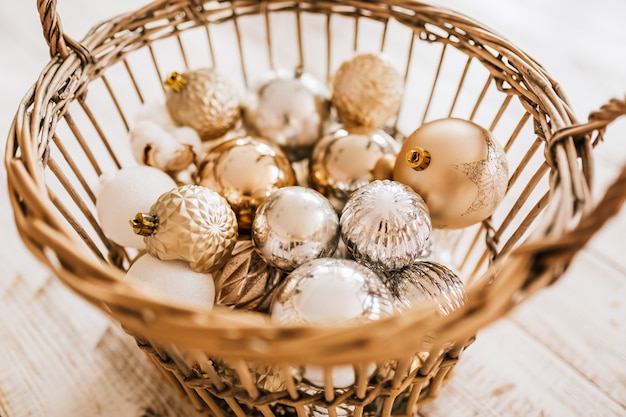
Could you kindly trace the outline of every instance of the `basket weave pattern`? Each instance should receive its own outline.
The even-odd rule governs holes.
[[[359,1],[227,0],[220,1],[162,0],[96,25],[79,44],[62,32],[54,1],[38,0],[39,13],[52,58],[20,105],[10,132],[5,162],[16,225],[26,245],[69,287],[120,323],[171,383],[180,388],[197,409],[216,416],[283,415],[307,416],[318,406],[330,415],[342,415],[346,403],[354,415],[411,416],[422,402],[433,399],[478,330],[503,315],[538,290],[554,282],[564,272],[574,255],[621,205],[625,195],[626,171],[618,178],[599,205],[593,206],[589,196],[593,177],[592,147],[601,139],[607,124],[626,111],[626,100],[614,100],[590,116],[588,123],[578,124],[557,84],[533,59],[500,36],[459,13],[408,0]],[[400,114],[386,129],[400,139],[426,121],[451,115],[478,121],[501,138],[511,169],[507,195],[493,216],[481,224],[439,237],[468,286],[468,305],[444,319],[426,307],[355,327],[289,327],[270,324],[261,315],[218,307],[209,312],[149,299],[123,282],[124,272],[137,254],[110,242],[102,233],[95,214],[95,188],[101,173],[130,164],[125,145],[133,114],[144,103],[164,98],[162,81],[167,71],[212,65],[229,74],[245,89],[272,69],[300,67],[327,81],[339,64],[357,51],[384,52],[405,73],[406,95]],[[300,389],[290,370],[312,364],[324,367],[326,388],[312,392]],[[271,366],[283,376],[285,386],[274,393],[258,387],[254,372],[260,366]],[[331,367],[348,363],[355,367],[356,383],[343,390],[332,389]],[[379,371],[374,379],[365,370],[373,362]]]

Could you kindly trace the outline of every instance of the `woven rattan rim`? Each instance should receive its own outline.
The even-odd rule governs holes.
[[[438,346],[454,341],[450,356],[457,354],[480,328],[501,317],[538,290],[554,282],[565,270],[576,253],[607,220],[618,211],[626,194],[626,168],[597,206],[592,209],[588,189],[592,179],[591,147],[602,137],[607,125],[619,115],[626,113],[626,99],[614,100],[590,117],[589,123],[578,124],[557,83],[531,58],[500,36],[461,14],[414,1],[390,0],[375,3],[367,1],[303,1],[271,0],[264,2],[241,0],[216,2],[184,0],[156,1],[138,10],[106,21],[94,27],[79,44],[63,33],[54,0],[38,0],[38,7],[45,36],[53,57],[20,104],[9,134],[5,163],[11,201],[19,234],[30,250],[53,270],[62,281],[88,301],[116,319],[130,332],[157,341],[174,342],[177,346],[208,351],[225,358],[261,359],[265,361],[303,361],[323,364],[344,363],[410,354],[428,336],[437,336]],[[123,272],[95,258],[65,225],[49,199],[44,182],[42,166],[46,163],[46,146],[67,104],[85,92],[90,81],[125,54],[173,31],[205,23],[209,19],[260,12],[261,8],[343,14],[350,15],[367,11],[368,17],[385,20],[391,17],[414,28],[421,38],[455,43],[458,49],[470,49],[490,71],[502,90],[511,90],[535,118],[547,144],[546,162],[551,171],[552,203],[545,220],[526,243],[494,260],[488,271],[468,289],[468,305],[446,318],[437,317],[432,310],[423,309],[354,327],[277,326],[254,314],[216,307],[211,312],[149,300],[123,282]],[[434,23],[453,36],[441,40],[428,26]],[[150,30],[141,29],[147,21],[151,22]]]

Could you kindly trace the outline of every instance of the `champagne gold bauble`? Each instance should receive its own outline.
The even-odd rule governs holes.
[[[252,238],[256,249],[260,256],[269,264],[284,271],[290,271],[312,259],[332,256],[336,248],[339,237],[339,218],[326,198],[319,193],[311,189],[299,186],[280,188],[267,198],[259,207],[252,225]]]
[[[226,199],[237,215],[240,229],[245,230],[249,229],[258,206],[271,194],[279,188],[294,185],[296,181],[295,174],[286,156],[277,146],[259,138],[246,137],[227,140],[216,145],[207,152],[199,167],[199,184],[216,191]]]
[[[264,312],[268,311],[272,295],[284,276],[282,272],[268,265],[256,252],[252,240],[241,240],[236,243],[229,259],[220,270],[214,273],[214,279],[216,290],[216,304]]]
[[[185,184],[161,195],[152,206],[148,213],[139,213],[130,221],[135,233],[143,236],[147,252],[162,260],[172,260],[177,259],[189,262],[191,269],[197,272],[206,273],[212,272],[225,263],[236,243],[238,234],[236,217],[226,200],[217,193],[205,187]]]
[[[508,165],[504,151],[498,142],[489,131],[470,121],[456,118],[444,118],[427,123],[423,125],[406,138],[399,153],[394,166],[393,179],[410,186],[423,197],[429,208],[433,227],[454,229],[466,227],[483,220],[491,215],[505,195],[508,181]]]
[[[396,158],[399,146],[393,138],[381,130],[374,128],[352,126],[338,129],[333,133],[326,136],[315,146],[310,165],[310,178],[313,188],[324,194],[339,213],[342,209],[345,203],[354,191],[375,179],[376,168],[381,160],[388,158]]]
[[[377,54],[362,54],[357,55],[341,64],[334,75],[332,82],[332,101],[341,122],[372,127],[381,127],[393,116],[397,114],[401,106],[404,86],[403,77],[389,61]]]
[[[204,141],[220,137],[233,127],[240,120],[240,99],[235,85],[224,75],[212,68],[201,68],[194,70],[190,70],[182,73],[176,72],[171,72],[164,81],[167,87],[166,92],[166,106],[172,118],[177,124],[191,127],[195,129]]]
[[[401,269],[415,261],[420,256],[430,236],[431,224],[427,207],[423,199],[408,186],[394,181],[386,180],[375,180],[354,192],[346,204],[341,214],[340,221],[341,235],[348,252],[359,262],[371,268],[381,271],[389,271]]]
[[[273,77],[257,86],[247,97],[242,111],[244,126],[250,134],[259,136],[279,145],[291,161],[298,161],[309,157],[313,146],[323,135],[327,123],[330,117],[330,98],[325,86],[311,75],[300,71],[291,72],[285,71],[279,71]]]

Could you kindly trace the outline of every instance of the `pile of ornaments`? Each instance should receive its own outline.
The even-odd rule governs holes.
[[[506,192],[508,171],[505,153],[489,131],[466,119],[446,118],[422,124],[401,143],[382,130],[399,112],[404,95],[403,77],[386,58],[377,54],[360,54],[342,63],[334,74],[328,91],[326,85],[300,70],[275,72],[242,96],[227,76],[209,67],[167,76],[165,102],[143,108],[129,134],[131,150],[138,164],[103,176],[97,198],[97,212],[103,232],[112,242],[141,251],[127,272],[128,280],[154,296],[200,308],[210,308],[214,303],[266,313],[273,322],[287,324],[332,324],[376,320],[422,303],[434,303],[442,315],[449,314],[465,302],[464,286],[452,269],[430,258],[432,228],[464,228],[490,216]],[[355,383],[352,368],[332,376],[338,388]],[[319,370],[307,369],[303,378],[314,386],[324,385]]]

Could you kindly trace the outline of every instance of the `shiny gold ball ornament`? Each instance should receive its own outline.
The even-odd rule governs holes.
[[[242,113],[244,126],[249,133],[266,139],[280,146],[291,161],[298,161],[309,157],[313,146],[323,135],[330,118],[330,94],[324,84],[310,74],[297,71],[279,71],[267,80],[262,82],[249,93],[244,102]]]
[[[295,185],[296,179],[293,169],[288,159],[279,147],[262,139],[248,136],[248,137],[230,139],[220,143],[210,149],[199,166],[199,184],[217,192],[225,198],[237,215],[240,229],[249,230],[258,206],[271,194],[280,188]]]
[[[189,262],[191,269],[197,272],[206,273],[212,272],[224,264],[230,255],[238,237],[237,219],[227,201],[216,192],[205,187],[194,185],[184,185],[162,194],[151,207],[148,213],[138,213],[130,222],[134,232],[143,236],[147,252],[161,260],[172,260],[177,259]]]
[[[339,213],[348,199],[354,191],[376,179],[380,162],[388,158],[395,159],[400,146],[390,135],[379,129],[360,126],[352,126],[339,128],[319,141],[315,146],[310,164],[310,180],[313,188],[325,195]]]
[[[331,100],[341,122],[372,127],[381,127],[393,116],[397,114],[401,106],[404,87],[404,81],[402,76],[390,61],[380,55],[368,53],[357,55],[341,64],[333,76]]]
[[[298,186],[280,188],[269,196],[259,207],[253,222],[251,234],[257,252],[269,264],[284,271],[291,271],[309,260],[333,256],[340,236],[338,215],[325,197],[312,189]]]
[[[444,118],[426,123],[407,137],[400,150],[393,169],[393,179],[410,186],[425,199],[429,209],[433,227],[453,229],[466,227],[486,219],[491,215],[505,195],[508,183],[508,164],[504,150],[490,132],[474,122],[458,118]]]
[[[422,198],[409,187],[401,183],[388,180],[375,180],[354,192],[346,204],[340,216],[341,237],[349,254],[357,261],[373,269],[386,272],[401,269],[412,263],[421,255],[431,234],[431,224],[427,206]]]
[[[177,124],[194,128],[198,133],[203,141],[211,140],[220,137],[232,128],[240,119],[240,98],[236,86],[224,75],[213,68],[202,68],[183,72],[171,72],[164,81],[166,87],[166,106],[172,118]]]

